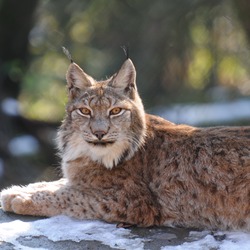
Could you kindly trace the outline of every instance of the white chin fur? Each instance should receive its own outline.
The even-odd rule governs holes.
[[[69,161],[72,161],[80,157],[86,156],[90,158],[91,160],[99,163],[104,165],[107,169],[111,169],[118,164],[124,152],[129,148],[129,144],[127,141],[115,142],[114,144],[105,146],[99,146],[91,145],[82,139],[78,137],[77,137],[70,141],[73,142],[69,145],[68,145],[63,155],[63,163],[65,163]]]

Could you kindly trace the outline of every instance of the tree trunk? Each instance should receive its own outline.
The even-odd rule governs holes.
[[[22,76],[27,68],[28,60],[28,53],[29,33],[33,25],[34,15],[38,1],[39,0],[27,0],[23,1],[15,0],[2,0],[0,7],[0,122],[0,169],[2,173],[2,165],[4,164],[6,169],[9,169],[9,166],[6,166],[6,160],[12,157],[11,156],[8,147],[9,141],[17,134],[22,133],[23,128],[18,125],[16,119],[5,112],[3,108],[3,100],[10,98],[17,99],[20,91],[20,85],[22,80]]]

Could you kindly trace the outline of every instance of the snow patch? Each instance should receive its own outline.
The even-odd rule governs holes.
[[[152,112],[161,116],[166,119],[176,123],[181,123],[193,125],[216,123],[220,124],[220,123],[237,121],[238,120],[246,120],[250,119],[250,100],[246,99],[240,99],[235,101],[227,102],[222,102],[202,104],[190,104],[186,105],[176,104],[169,108],[157,108]]]
[[[29,248],[18,242],[18,237],[32,237],[45,236],[50,240],[56,242],[56,241],[67,240],[78,242],[83,240],[94,241],[98,241],[113,248],[122,249],[128,249],[141,250],[144,246],[143,239],[138,238],[134,235],[131,234],[130,230],[118,228],[113,224],[109,224],[104,222],[93,220],[78,220],[63,216],[57,216],[51,218],[38,220],[33,222],[23,222],[19,220],[0,224],[0,242],[2,241],[13,244],[16,249],[25,250]],[[36,248],[40,250],[42,248]]]
[[[187,241],[192,241],[190,242],[186,242],[180,245],[176,246],[166,246],[161,248],[161,250],[209,250],[213,249],[220,250],[249,250],[250,248],[250,235],[249,233],[237,232],[219,232],[213,233],[206,231],[202,231],[204,232],[190,232]]]

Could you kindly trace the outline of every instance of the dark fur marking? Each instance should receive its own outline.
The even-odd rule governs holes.
[[[193,199],[197,199],[197,197],[198,197],[196,193],[193,193],[192,196]]]
[[[121,219],[122,220],[126,220],[127,218],[127,214],[124,213],[119,211],[120,210],[116,211],[117,217]]]
[[[102,209],[103,209],[105,213],[110,213],[111,211],[111,210],[106,204],[102,204]]]

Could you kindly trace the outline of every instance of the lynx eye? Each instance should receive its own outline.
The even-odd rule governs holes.
[[[91,115],[91,111],[87,108],[79,108],[79,110],[80,114],[84,115],[89,116]]]
[[[123,109],[118,107],[116,107],[111,110],[110,111],[110,115],[116,115],[120,114]]]

